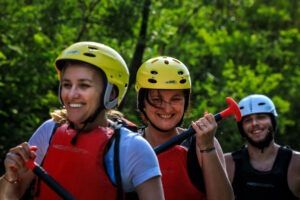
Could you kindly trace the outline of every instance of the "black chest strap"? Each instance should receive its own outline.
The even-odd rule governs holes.
[[[133,126],[128,125],[127,123],[122,120],[121,120],[111,126],[111,127],[114,131],[113,135],[108,142],[104,150],[104,154],[103,159],[111,147],[111,146],[114,140],[115,141],[114,150],[114,156],[113,161],[114,169],[114,173],[116,181],[117,193],[117,199],[119,200],[123,200],[124,198],[124,193],[122,183],[121,171],[120,166],[120,142],[121,136],[120,131],[121,127],[125,127],[128,129],[132,129],[129,127],[133,127],[133,130],[135,130]],[[135,192],[131,192],[129,193],[125,193],[125,199],[133,200],[138,199],[137,193]],[[106,166],[104,165],[106,172],[107,172]]]

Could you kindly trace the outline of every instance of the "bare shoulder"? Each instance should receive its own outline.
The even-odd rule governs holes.
[[[290,165],[290,170],[296,170],[295,173],[297,173],[300,177],[300,152],[296,151],[293,151],[291,160]]]
[[[292,157],[290,163],[288,173],[288,183],[291,190],[297,197],[300,197],[300,152],[296,151],[293,151]]]
[[[293,150],[293,154],[292,159],[295,159],[298,163],[299,165],[300,163],[299,164],[300,161],[300,152]]]
[[[300,152],[296,151],[293,151],[292,156],[290,163],[289,170],[290,170],[294,173],[295,173],[300,176]]]

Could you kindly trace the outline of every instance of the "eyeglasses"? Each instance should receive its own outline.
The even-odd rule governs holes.
[[[181,97],[175,97],[170,100],[171,101],[166,101],[159,97],[155,97],[149,98],[149,103],[155,107],[163,107],[164,104],[169,104],[171,106],[175,106],[182,105],[184,102],[184,97],[182,96],[183,97],[179,96]]]

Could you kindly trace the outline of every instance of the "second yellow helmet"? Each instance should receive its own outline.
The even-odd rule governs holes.
[[[138,93],[141,88],[154,89],[191,89],[191,80],[189,72],[186,66],[180,61],[176,59],[171,57],[162,56],[160,57],[151,58],[141,65],[137,72],[135,89]]]

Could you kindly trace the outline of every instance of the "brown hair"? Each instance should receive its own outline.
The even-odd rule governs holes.
[[[145,112],[144,111],[145,105],[144,100],[145,100],[151,105],[155,107],[149,100],[149,97],[148,97],[150,89],[142,88],[141,88],[138,94],[137,99],[137,107],[142,119],[143,124],[147,124],[148,119]],[[190,98],[191,90],[189,89],[184,89],[185,102],[184,107],[184,112],[182,117],[177,126],[181,126],[183,119],[187,113],[187,116],[190,112]],[[154,90],[156,89],[151,89]],[[159,90],[158,88],[157,90]]]

